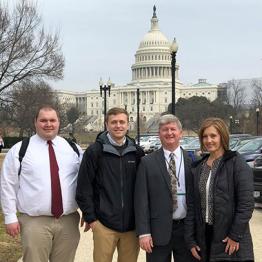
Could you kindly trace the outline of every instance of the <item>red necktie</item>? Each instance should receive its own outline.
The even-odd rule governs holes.
[[[50,163],[51,183],[52,198],[51,205],[51,213],[55,216],[53,217],[59,218],[63,213],[63,207],[61,189],[59,175],[59,169],[56,158],[54,150],[52,145],[52,141],[47,141],[47,142],[49,146],[49,155]]]

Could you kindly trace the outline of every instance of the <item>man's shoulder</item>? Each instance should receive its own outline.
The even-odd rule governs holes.
[[[20,149],[22,144],[22,140],[20,141],[15,144],[8,150],[7,154],[15,153],[19,154],[18,153]]]
[[[142,158],[143,162],[149,162],[153,163],[151,162],[156,162],[156,159],[158,156],[163,154],[162,149],[158,149],[160,150],[157,150],[151,153],[146,155]]]
[[[79,145],[71,140],[61,136],[57,135],[55,138],[57,142],[58,141],[60,143],[66,144],[70,146],[71,143],[73,143],[78,146],[81,147]]]
[[[89,154],[93,154],[102,153],[103,149],[103,145],[99,142],[95,141],[97,142],[95,142],[88,146],[87,150],[86,148],[86,153]]]
[[[58,143],[59,146],[60,144],[63,148],[65,146],[67,148],[71,150],[75,151],[75,154],[76,152],[78,156],[81,156],[83,153],[83,151],[81,147],[76,143],[71,140],[64,137],[58,136],[58,134],[55,138]]]

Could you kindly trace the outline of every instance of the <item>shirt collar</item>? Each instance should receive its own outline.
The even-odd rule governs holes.
[[[47,144],[47,140],[44,139],[37,134],[35,135],[37,139],[40,143],[42,143]],[[58,137],[57,139],[57,135],[55,138],[51,140],[53,145],[56,145]]]
[[[163,148],[165,159],[169,160],[170,158],[170,154],[173,153],[174,153],[175,158],[179,158],[181,154],[181,149],[179,145],[174,151],[170,151],[164,148]]]
[[[108,131],[107,136],[108,138],[110,143],[114,146],[123,146],[126,142],[126,136],[125,136],[123,141],[122,144],[118,144],[111,136]]]

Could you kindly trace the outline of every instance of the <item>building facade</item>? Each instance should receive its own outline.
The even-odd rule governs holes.
[[[138,88],[140,91],[140,116],[143,121],[147,122],[151,119],[166,111],[171,101],[171,73],[171,56],[170,49],[171,43],[164,34],[160,31],[155,7],[154,6],[150,30],[144,36],[135,54],[135,61],[131,68],[132,72],[132,78],[131,82],[123,86],[111,85],[111,92],[110,97],[107,97],[107,108],[116,107],[121,107],[126,108],[130,115],[130,123],[135,122],[137,117],[137,100],[136,93]],[[62,102],[77,106],[80,111],[83,115],[92,116],[93,122],[89,124],[90,129],[98,130],[102,128],[103,124],[103,99],[100,95],[100,89],[87,91],[83,93],[78,93],[63,91],[57,91],[58,98]],[[180,98],[188,98],[194,96],[203,96],[207,98],[211,101],[215,100],[219,95],[225,92],[223,87],[207,83],[206,79],[199,79],[197,84],[187,86],[182,83],[179,78],[179,66],[177,63],[176,68],[176,100]]]

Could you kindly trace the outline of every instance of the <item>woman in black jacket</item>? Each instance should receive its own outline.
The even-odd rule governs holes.
[[[187,244],[195,258],[202,261],[254,261],[252,240],[249,228],[249,222],[254,208],[252,171],[241,156],[236,152],[229,150],[229,134],[227,126],[222,119],[216,118],[208,118],[203,122],[199,132],[199,137],[202,151],[209,153],[199,161],[194,163],[192,169],[192,178],[188,190],[190,190],[188,201],[188,207],[187,216],[185,220],[185,236]]]

